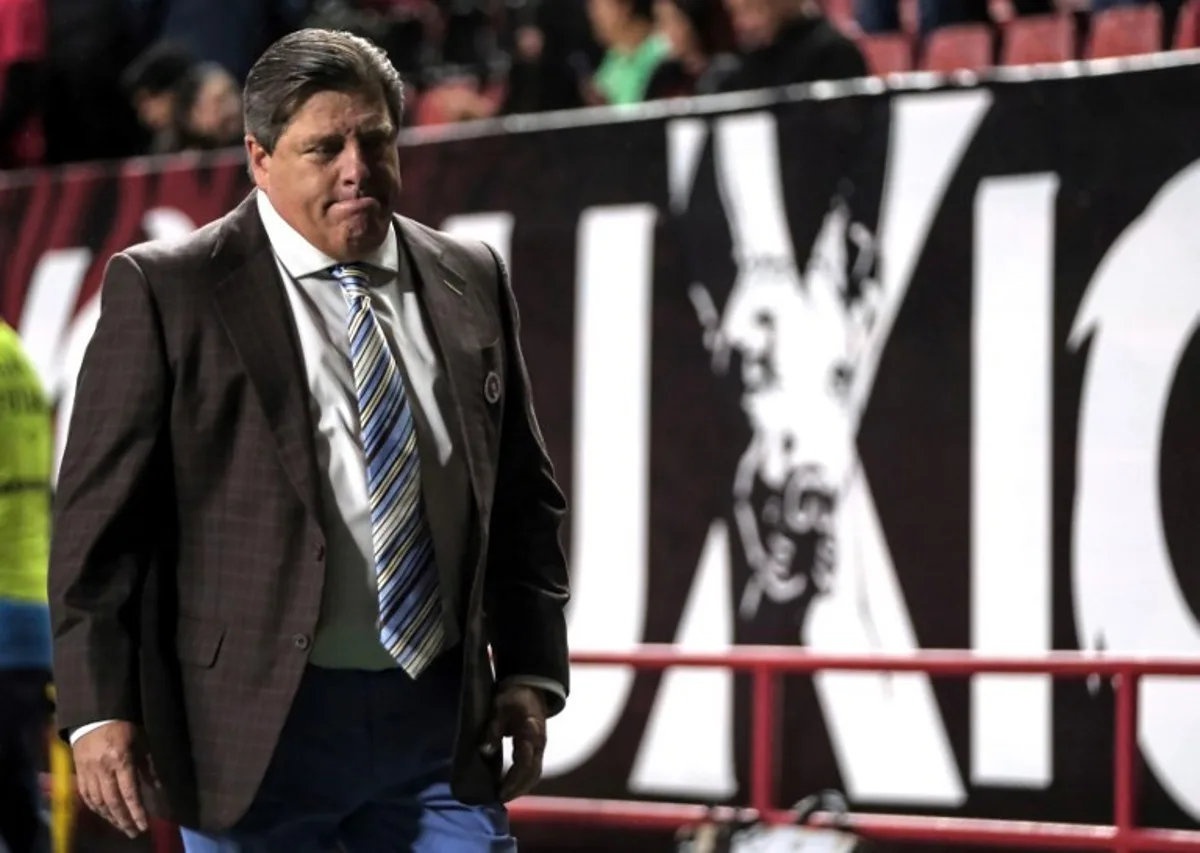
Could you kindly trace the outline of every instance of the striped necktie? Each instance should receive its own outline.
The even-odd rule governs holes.
[[[411,677],[416,678],[442,649],[444,631],[436,565],[421,492],[420,463],[411,408],[401,372],[372,307],[367,270],[362,266],[347,264],[331,269],[348,302],[348,334],[357,395],[362,446],[366,464],[379,601],[381,644]]]

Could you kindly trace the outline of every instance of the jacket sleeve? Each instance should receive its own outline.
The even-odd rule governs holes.
[[[109,718],[140,722],[138,655],[141,581],[152,554],[159,507],[165,505],[161,491],[169,481],[166,438],[170,375],[161,325],[143,272],[130,256],[118,253],[108,264],[102,285],[100,317],[82,364],[57,488],[49,570],[49,588],[59,726],[64,733],[80,726]]]
[[[499,303],[505,350],[507,402],[504,409],[494,507],[492,511],[485,600],[493,655],[498,681],[551,682],[563,690],[547,690],[550,714],[561,712],[570,686],[565,608],[569,597],[569,578],[565,554],[558,535],[567,508],[536,419],[528,374],[520,344],[520,321],[505,263],[492,251],[498,278]]]

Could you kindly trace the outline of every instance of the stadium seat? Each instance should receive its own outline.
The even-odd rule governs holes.
[[[1157,3],[1137,6],[1111,8],[1092,13],[1091,26],[1085,53],[1087,59],[1116,58],[1156,52],[1162,48],[1163,13]]]
[[[1174,34],[1174,47],[1181,49],[1191,49],[1200,47],[1200,0],[1189,0],[1180,7]]]
[[[861,36],[856,41],[866,60],[868,67],[873,75],[882,76],[893,73],[909,71],[913,70],[913,42],[906,34],[880,34],[882,35]]]
[[[993,66],[994,37],[991,27],[985,24],[957,24],[939,28],[928,35],[925,42],[921,66],[924,70],[947,72],[959,70],[981,70]]]
[[[1076,36],[1074,20],[1068,15],[1040,15],[1014,18],[1005,24],[1002,31],[1002,43],[1000,55],[1000,65],[1026,65],[1069,61],[1076,58],[1075,42]]]

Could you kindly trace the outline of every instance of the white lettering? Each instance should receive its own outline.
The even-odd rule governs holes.
[[[507,212],[484,212],[486,213],[461,214],[448,217],[443,223],[442,230],[461,238],[478,240],[487,244],[494,248],[511,271],[512,267],[511,239],[514,226],[514,216]],[[514,280],[514,288],[518,284]]]
[[[1043,655],[1051,649],[1052,548],[1051,543],[1054,252],[1053,239],[1058,178],[1051,173],[987,179],[981,183],[976,200],[972,383],[971,620],[972,648],[983,653]],[[1052,782],[1052,678],[1044,675],[986,675],[971,680],[971,779],[980,784],[1043,787]]]
[[[625,650],[642,641],[647,602],[648,550],[648,448],[653,249],[657,210],[651,204],[594,208],[584,212],[580,222],[577,270],[572,549],[572,602],[568,612],[571,648],[585,650]],[[604,743],[623,712],[635,674],[630,667],[581,667],[572,674],[572,700],[565,711],[550,721],[544,765],[547,777],[565,773],[583,764]]]
[[[150,209],[143,215],[142,224],[148,239],[153,240],[175,240],[185,237],[196,229],[196,225],[188,215],[176,208],[160,207]]]
[[[737,791],[733,743],[733,674],[728,669],[669,669],[663,677],[627,787],[639,794],[699,796],[720,800],[733,796]],[[730,542],[725,523],[719,520],[712,523],[674,643],[682,650],[696,652],[726,652],[733,643],[733,604],[731,598]]]
[[[1140,217],[1113,246],[1094,277],[1074,322],[1070,342],[1077,351],[1090,342],[1080,413],[1073,554],[1074,606],[1080,648],[1128,654],[1200,656],[1200,627],[1179,585],[1164,536],[1159,489],[1160,451],[1164,417],[1180,361],[1200,322],[1200,247],[1193,232],[1200,215],[1200,164],[1194,164],[1168,183]],[[1156,779],[1194,819],[1200,819],[1200,727],[1196,723],[1196,708],[1200,706],[1200,680],[1182,678],[1144,679],[1140,689],[1139,741]]]
[[[40,257],[32,275],[18,327],[29,355],[50,395],[55,395],[62,381],[61,368],[64,338],[77,303],[81,286],[92,260],[92,252],[86,248],[50,249]]]
[[[85,248],[49,250],[42,255],[32,276],[18,328],[31,359],[40,375],[47,395],[56,409],[55,439],[52,478],[56,483],[74,401],[74,392],[83,352],[94,330],[98,312],[98,298],[93,297],[82,313],[73,317],[83,282],[92,261],[92,252]]]

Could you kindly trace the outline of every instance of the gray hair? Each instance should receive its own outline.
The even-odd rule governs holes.
[[[342,31],[309,28],[292,32],[272,44],[255,63],[247,76],[243,96],[245,129],[269,153],[273,153],[279,139],[294,116],[313,95],[325,91],[351,92],[380,97],[385,101],[394,126],[399,129],[404,109],[404,87],[399,75],[385,52],[364,38]]]

